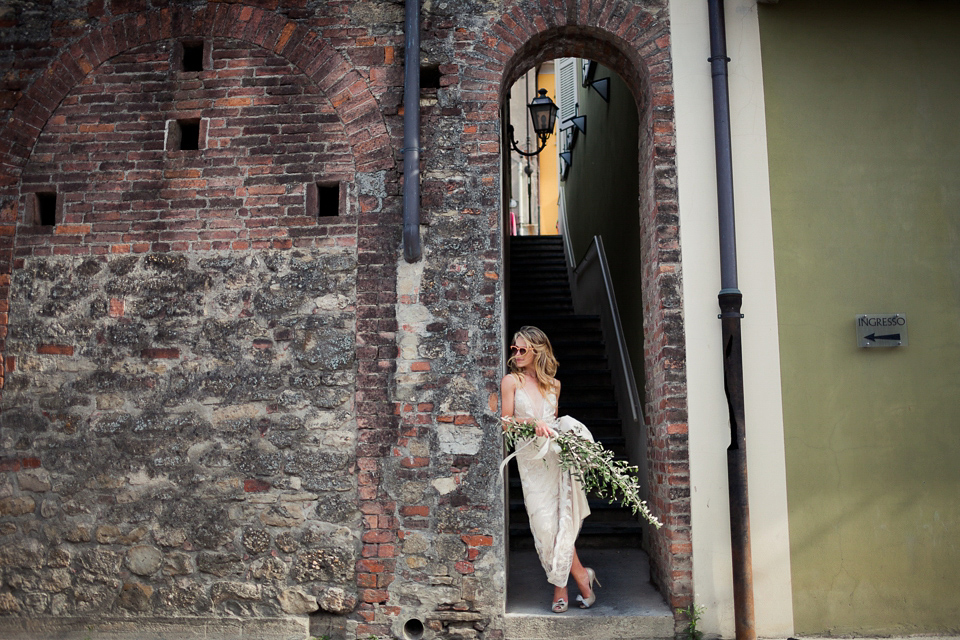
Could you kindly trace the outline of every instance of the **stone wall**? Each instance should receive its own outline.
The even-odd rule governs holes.
[[[310,252],[192,252],[87,258],[35,257],[14,273],[7,357],[14,361],[4,389],[2,425],[6,477],[0,489],[6,543],[2,548],[7,608],[31,615],[73,616],[95,613],[272,615],[326,610],[343,614],[355,605],[354,565],[360,552],[355,473],[355,251],[334,249]]]

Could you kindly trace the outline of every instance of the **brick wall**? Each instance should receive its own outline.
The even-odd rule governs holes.
[[[421,63],[439,69],[440,87],[422,90],[423,262],[406,264],[399,253],[403,8],[389,3],[268,1],[264,3],[73,2],[54,20],[13,12],[5,53],[11,62],[0,106],[6,114],[0,136],[0,349],[4,356],[2,433],[4,448],[0,550],[17,577],[0,589],[0,608],[27,616],[191,615],[300,616],[310,612],[314,633],[345,637],[397,634],[410,619],[443,636],[502,638],[504,548],[497,397],[501,347],[500,101],[512,80],[534,63],[562,55],[589,56],[616,70],[632,87],[642,111],[641,186],[648,412],[653,507],[666,524],[650,541],[654,576],[672,605],[689,603],[690,577],[685,398],[668,19],[664,2],[488,3],[437,5],[423,19]],[[339,215],[317,217],[315,209],[339,182]],[[182,51],[198,45],[202,71],[182,70]],[[196,124],[199,149],[180,149],[176,142]],[[38,214],[45,193],[54,193],[51,226]]]
[[[179,40],[165,40],[138,46],[115,56],[86,75],[81,83],[66,95],[48,119],[22,172],[20,207],[25,213],[19,221],[14,254],[16,260],[33,255],[95,255],[127,253],[334,246],[354,246],[358,213],[354,180],[356,168],[344,128],[329,99],[289,61],[270,51],[226,38],[208,38],[205,42],[211,53],[210,70],[184,73]],[[308,194],[319,183],[343,190],[341,207],[326,212],[308,206]],[[29,215],[37,191],[57,194],[56,225],[41,225]],[[181,125],[195,127],[197,149],[181,150]]]
[[[6,174],[20,177],[4,186],[3,305],[5,370],[2,425],[5,449],[3,560],[24,575],[7,581],[3,607],[7,612],[61,617],[122,615],[269,616],[310,613],[319,624],[348,614],[365,598],[366,519],[367,502],[358,489],[358,442],[378,423],[395,440],[396,417],[384,389],[393,357],[395,212],[394,159],[380,106],[392,100],[381,82],[378,102],[356,68],[315,33],[276,14],[246,7],[213,4],[193,10],[147,11],[109,21],[70,44],[22,94],[3,132]],[[368,67],[392,62],[392,39],[371,37],[350,51]],[[183,69],[184,46],[199,45],[201,70]],[[53,220],[43,220],[39,210],[43,194],[52,194]],[[32,522],[51,517],[58,525],[32,535]],[[193,124],[196,145],[177,144]]]

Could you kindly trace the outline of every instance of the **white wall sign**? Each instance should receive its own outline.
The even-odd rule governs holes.
[[[862,314],[856,316],[856,331],[858,347],[895,347],[907,345],[907,321],[904,314]]]

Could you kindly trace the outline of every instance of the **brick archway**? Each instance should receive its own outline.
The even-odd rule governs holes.
[[[640,245],[645,315],[645,384],[650,502],[664,526],[651,537],[652,574],[671,607],[683,607],[692,600],[692,573],[685,371],[678,217],[674,125],[669,22],[665,9],[650,12],[628,2],[566,2],[561,8],[532,2],[517,2],[495,22],[471,61],[477,65],[478,97],[501,104],[510,86],[527,70],[544,61],[571,56],[594,60],[614,70],[628,84],[638,105],[640,117],[639,181]]]
[[[282,57],[304,74],[329,98],[343,126],[358,172],[388,169],[394,165],[392,154],[382,152],[392,146],[379,104],[362,75],[335,49],[318,34],[270,11],[248,6],[217,3],[198,8],[179,7],[123,16],[83,36],[51,62],[46,70],[23,94],[0,133],[0,231],[0,355],[5,352],[11,277],[14,259],[13,239],[23,212],[18,210],[19,185],[22,173],[45,126],[65,97],[91,73],[114,56],[148,43],[186,37],[211,37],[230,38],[251,44]],[[6,367],[0,365],[0,395],[3,389]]]
[[[15,181],[45,123],[67,93],[95,68],[119,53],[154,41],[193,36],[210,36],[231,38],[251,43],[278,54],[300,69],[331,99],[345,126],[360,171],[387,168],[393,161],[379,151],[389,144],[387,130],[376,100],[363,78],[339,52],[317,34],[281,16],[259,8],[217,3],[199,9],[169,8],[153,12],[128,15],[84,36],[60,55],[40,78],[26,90],[0,134],[7,146],[0,149],[0,163],[11,181]]]

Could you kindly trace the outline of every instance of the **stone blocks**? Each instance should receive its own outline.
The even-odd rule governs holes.
[[[14,317],[34,320],[12,325],[7,346],[25,364],[7,378],[0,419],[5,450],[27,452],[10,464],[0,514],[10,526],[0,545],[5,581],[17,590],[4,599],[7,610],[62,615],[125,610],[142,614],[239,612],[290,613],[294,596],[279,597],[297,583],[297,594],[329,586],[353,594],[353,562],[359,547],[356,485],[349,472],[354,459],[354,306],[322,310],[315,301],[325,295],[355,296],[355,255],[347,249],[309,251],[146,255],[93,258],[31,258],[15,273]],[[311,550],[290,556],[291,546],[277,542],[282,535],[310,542]],[[102,313],[107,296],[124,301],[124,315]],[[69,336],[72,352],[36,350]],[[176,357],[144,359],[144,350],[177,351]],[[317,519],[317,506],[329,500],[340,507],[322,509],[331,519]],[[278,314],[275,299],[283,299],[283,312]]]

